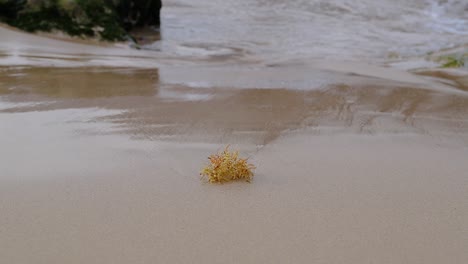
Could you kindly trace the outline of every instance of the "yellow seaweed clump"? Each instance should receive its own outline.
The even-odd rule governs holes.
[[[202,177],[207,177],[210,183],[223,183],[236,180],[244,180],[250,182],[254,175],[253,171],[256,167],[248,162],[248,158],[240,158],[238,151],[229,152],[229,146],[228,146],[220,153],[215,154],[208,157],[209,163],[200,173]]]

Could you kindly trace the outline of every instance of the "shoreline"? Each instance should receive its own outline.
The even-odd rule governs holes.
[[[185,86],[212,87],[260,88],[317,89],[332,85],[347,84],[361,85],[367,82],[375,83],[381,85],[408,85],[462,95],[467,94],[463,83],[457,85],[457,80],[464,82],[468,72],[463,69],[424,68],[416,70],[403,70],[393,67],[379,66],[356,62],[326,61],[311,61],[307,64],[285,63],[278,63],[274,65],[258,63],[248,63],[242,67],[231,64],[220,63],[215,60],[195,60],[177,64],[171,57],[155,51],[137,50],[129,48],[90,45],[72,41],[63,41],[33,34],[25,33],[0,26],[0,35],[5,36],[8,41],[0,43],[0,67],[12,67],[67,68],[99,68],[140,70],[149,69],[157,69],[163,80],[168,84]],[[231,78],[236,75],[243,78]],[[443,80],[448,77],[448,81]]]

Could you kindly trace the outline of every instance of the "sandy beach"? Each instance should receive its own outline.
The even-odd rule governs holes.
[[[215,56],[200,60],[195,68],[190,60],[184,65],[172,65],[170,57],[148,51],[140,51],[119,47],[103,47],[63,41],[22,33],[0,26],[0,256],[1,263],[21,264],[78,263],[343,263],[412,263],[468,263],[468,80],[466,71],[437,69],[410,71],[362,63],[316,60],[307,65],[285,62],[259,67],[228,67]],[[236,182],[222,185],[212,185],[200,180],[199,173],[208,156],[229,144],[239,150],[257,166],[253,183]]]

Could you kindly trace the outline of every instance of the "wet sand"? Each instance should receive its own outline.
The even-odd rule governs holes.
[[[395,263],[468,263],[468,104],[465,77],[435,70],[417,75],[392,69],[377,76],[370,68],[368,76],[321,66],[309,68],[309,81],[318,76],[324,79],[289,86],[300,76],[290,65],[280,65],[252,72],[241,84],[231,75],[214,71],[213,83],[225,81],[225,86],[206,85],[189,79],[201,77],[182,75],[187,70],[168,67],[112,67],[95,66],[59,68],[57,63],[54,67],[21,65],[0,67],[0,255],[4,263]],[[198,174],[208,155],[230,143],[258,166],[253,182],[212,185],[200,181]],[[254,80],[254,72],[264,79],[276,80],[280,71],[292,82],[279,83]],[[366,72],[356,66],[354,71]]]

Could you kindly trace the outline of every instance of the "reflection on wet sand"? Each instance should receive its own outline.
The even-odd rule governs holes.
[[[315,127],[315,133],[327,133],[343,131],[358,133],[456,133],[468,130],[468,97],[451,95],[410,87],[333,85],[321,90],[247,89],[196,88],[160,83],[157,70],[101,69],[83,69],[15,68],[4,69],[0,81],[0,94],[3,102],[9,102],[9,107],[3,107],[1,112],[24,112],[79,108],[101,108],[119,110],[116,114],[108,115],[96,118],[97,121],[114,124],[114,133],[123,133],[135,138],[158,140],[197,141],[219,143],[227,142],[250,143],[261,145],[267,144],[286,131]],[[103,131],[90,131],[98,134]]]
[[[468,91],[468,75],[464,74],[463,70],[462,72],[463,74],[457,73],[459,74],[454,74],[446,71],[428,70],[424,70],[426,71],[422,71],[418,72],[418,74],[426,76],[435,77],[454,83],[458,88],[459,89],[464,91]]]
[[[28,69],[16,68],[17,69],[4,70],[0,76],[0,94],[17,95],[34,95],[57,99],[106,98],[120,96],[150,96],[154,94],[157,88],[159,76],[158,75],[158,70],[143,70],[135,71],[123,69],[117,69],[109,70],[96,68],[92,69],[87,68],[83,69],[79,69],[32,68]]]

